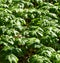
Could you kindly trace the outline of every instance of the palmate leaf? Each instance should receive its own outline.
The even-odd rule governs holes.
[[[39,37],[43,36],[43,29],[38,26],[33,26],[29,27],[29,30],[28,31],[30,36],[35,37]]]
[[[14,63],[12,62],[17,63],[18,63],[18,58],[13,54],[8,55],[6,57],[6,61],[7,59],[10,63]]]
[[[57,15],[53,13],[48,13],[47,15],[53,18],[57,19]]]
[[[32,57],[28,59],[28,63],[53,63],[46,57],[37,55],[33,55]]]
[[[42,47],[44,48],[40,48],[37,52],[37,54],[50,58],[51,58],[52,54],[56,52],[53,48],[49,47]]]
[[[12,62],[17,63],[18,63],[18,58],[12,53],[12,49],[15,47],[6,45],[1,49],[0,54],[0,63],[14,63]]]
[[[23,51],[19,48],[12,46],[10,46],[6,45],[2,47],[5,47],[1,49],[0,54],[0,63],[18,63],[18,59],[19,61],[18,57],[20,57],[24,56],[24,55]],[[0,46],[0,48],[1,48],[1,47]],[[4,61],[3,62],[3,60],[4,60]]]
[[[5,54],[6,56],[5,57],[1,57],[1,59],[3,59],[3,60],[0,60],[0,63],[13,63],[14,62],[14,63],[18,63],[18,58],[14,54],[9,54],[9,55],[7,55]],[[3,61],[4,60],[4,61]]]
[[[28,41],[26,43],[27,46],[29,46],[33,44],[39,44],[40,42],[40,40],[35,38],[28,38]]]
[[[54,53],[53,53],[51,57],[51,61],[54,63],[60,63],[60,54]]]
[[[16,44],[21,45],[30,46],[34,44],[40,44],[40,40],[36,38],[24,38],[18,39],[17,37],[16,42],[19,42]]]
[[[12,36],[4,35],[1,36],[1,41],[6,43],[12,45],[14,44],[14,40],[15,40]]]

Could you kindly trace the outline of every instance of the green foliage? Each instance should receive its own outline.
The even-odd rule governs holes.
[[[54,0],[54,1],[45,2],[45,0],[0,0],[0,63],[60,63],[60,6],[58,2]]]
[[[30,59],[29,57],[28,63],[53,63],[46,57],[37,55],[33,55]]]

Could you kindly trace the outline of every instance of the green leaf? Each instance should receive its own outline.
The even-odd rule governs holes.
[[[14,63],[12,62],[17,63],[18,63],[18,58],[13,54],[9,54],[11,55],[7,55],[5,59],[8,61],[10,62],[8,63]]]

